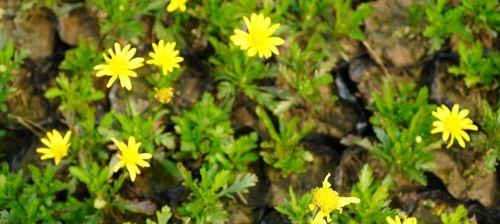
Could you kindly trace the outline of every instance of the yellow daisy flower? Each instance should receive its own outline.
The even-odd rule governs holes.
[[[51,132],[46,132],[47,138],[42,138],[41,141],[46,147],[41,147],[36,149],[37,152],[43,154],[40,159],[42,160],[54,158],[56,166],[58,165],[63,157],[67,156],[69,148],[71,144],[69,142],[71,134],[71,131],[67,131],[63,137],[56,129]]]
[[[433,122],[434,129],[430,133],[434,134],[442,132],[442,140],[447,141],[451,137],[447,146],[447,148],[451,147],[455,139],[457,140],[459,145],[463,148],[465,148],[465,141],[470,141],[470,136],[463,130],[470,130],[477,131],[478,127],[474,125],[472,120],[467,117],[469,110],[465,109],[460,111],[458,103],[453,105],[451,112],[448,107],[444,105],[442,105],[432,112],[432,115],[439,119]]]
[[[178,9],[182,12],[185,12],[186,10],[186,2],[189,0],[171,0],[168,6],[167,5],[167,10],[168,12],[172,12]]]
[[[417,224],[417,219],[413,217],[409,218],[404,218],[403,222],[401,222],[401,220],[399,216],[397,214],[393,220],[391,217],[386,217],[386,220],[388,224]]]
[[[266,17],[262,14],[258,14],[252,13],[249,21],[248,17],[243,17],[245,23],[247,28],[248,33],[242,30],[238,29],[234,30],[235,35],[232,35],[230,38],[235,45],[239,46],[243,50],[247,50],[247,55],[251,57],[255,56],[257,54],[261,57],[270,58],[273,53],[279,56],[279,52],[276,46],[284,45],[284,40],[278,37],[270,36],[279,28],[280,24],[271,25],[271,19],[268,17]]]
[[[154,52],[149,53],[152,59],[149,60],[145,63],[155,65],[161,68],[163,75],[167,75],[168,72],[172,72],[176,68],[180,68],[179,62],[180,64],[184,59],[178,56],[180,51],[175,50],[176,42],[169,42],[165,44],[163,40],[160,40],[158,44],[153,43],[152,45]]]
[[[106,64],[102,64],[94,66],[94,70],[99,70],[96,74],[97,77],[108,76],[112,76],[106,85],[109,89],[118,77],[119,77],[121,86],[127,89],[127,90],[131,90],[132,88],[130,77],[137,77],[137,73],[133,71],[138,68],[143,66],[144,58],[141,57],[133,58],[137,50],[136,48],[131,48],[130,43],[123,48],[122,49],[119,43],[114,43],[114,53],[112,49],[108,49],[109,57],[104,52],[103,54]]]
[[[353,197],[342,197],[335,191],[331,188],[331,184],[327,181],[331,175],[328,173],[323,182],[321,188],[317,187],[313,189],[312,196],[312,201],[308,208],[312,211],[316,206],[319,210],[315,216],[311,224],[319,224],[323,223],[325,217],[326,221],[330,221],[330,213],[337,209],[342,213],[342,208],[352,203],[359,203],[360,199]]]
[[[129,173],[132,182],[135,181],[136,174],[140,174],[140,169],[136,166],[138,165],[142,167],[148,167],[151,165],[144,160],[152,158],[152,154],[148,153],[139,153],[139,148],[141,144],[140,142],[136,142],[135,138],[131,135],[128,140],[128,146],[125,143],[114,138],[111,139],[115,144],[121,152],[121,155],[117,155],[120,160],[114,167],[114,172],[117,172],[120,168],[125,166]]]
[[[155,98],[161,103],[166,104],[170,102],[174,94],[174,89],[171,87],[165,88],[166,87],[162,88],[159,88],[161,89],[155,88],[156,93],[155,94]]]

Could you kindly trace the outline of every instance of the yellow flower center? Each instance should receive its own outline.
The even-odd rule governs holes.
[[[122,75],[127,73],[129,61],[128,61],[122,56],[117,55],[110,59],[109,67],[110,69],[113,73]]]
[[[173,95],[174,94],[173,90],[174,89],[170,87],[168,88],[162,88],[158,90],[157,91],[155,95],[155,96],[160,103],[168,103],[170,102]]]
[[[462,129],[461,124],[461,120],[458,116],[450,115],[444,119],[444,126],[447,131],[451,133],[457,133],[461,131]]]
[[[254,46],[259,49],[267,47],[266,42],[268,38],[268,37],[263,31],[259,29],[254,29],[256,30],[251,30],[253,31],[249,33],[249,38],[252,46]]]
[[[338,197],[338,193],[333,190],[334,189],[323,187],[319,188],[315,188],[313,191],[312,202],[312,204],[318,207],[323,212],[327,214],[331,213],[334,210],[338,207],[337,205]]]
[[[125,164],[135,164],[139,157],[139,153],[136,151],[128,149],[128,150],[122,152],[121,159]]]
[[[57,158],[61,158],[66,156],[68,152],[68,146],[65,144],[57,143],[55,144],[54,144],[52,149],[53,149],[54,156]]]

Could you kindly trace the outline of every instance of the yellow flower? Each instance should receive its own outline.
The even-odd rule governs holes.
[[[115,144],[121,152],[121,155],[117,155],[120,160],[114,167],[114,172],[117,172],[121,167],[125,166],[129,173],[132,182],[135,181],[136,174],[140,174],[140,169],[136,166],[138,165],[142,167],[148,167],[151,165],[144,160],[152,158],[152,155],[149,153],[139,153],[139,148],[141,144],[140,142],[136,142],[135,138],[131,135],[128,140],[128,146],[125,143],[114,138],[111,139]]]
[[[432,112],[432,115],[439,119],[433,122],[433,126],[436,127],[430,132],[433,134],[442,132],[442,140],[447,141],[451,137],[447,146],[447,148],[451,147],[455,139],[457,140],[459,145],[463,148],[465,148],[465,141],[470,141],[470,136],[463,130],[470,130],[477,131],[478,127],[474,125],[472,120],[467,117],[469,110],[465,109],[460,111],[458,103],[453,105],[451,112],[448,107],[444,105],[442,105]]]
[[[401,222],[400,216],[396,215],[394,220],[390,217],[386,217],[386,220],[388,224],[417,224],[417,219],[413,217],[409,218],[404,218],[403,222]]]
[[[164,88],[166,87],[158,89],[156,88],[155,87],[156,95],[155,93],[155,98],[161,103],[166,104],[170,102],[174,94],[174,90],[172,87]]]
[[[352,203],[359,203],[360,199],[353,197],[340,197],[338,193],[331,188],[331,184],[328,182],[328,178],[331,176],[329,172],[324,180],[321,188],[317,187],[313,189],[312,198],[312,202],[313,203],[309,204],[309,209],[312,210],[316,207],[320,209],[315,216],[312,224],[322,224],[325,217],[327,221],[330,221],[330,213],[334,211],[334,210],[338,210],[342,213],[342,208]]]
[[[168,12],[172,12],[178,9],[182,12],[185,12],[186,10],[186,2],[189,0],[171,0],[168,6],[167,5],[167,10]]]
[[[94,70],[99,70],[96,74],[97,77],[107,76],[111,76],[111,77],[107,84],[108,89],[112,85],[118,77],[119,77],[121,86],[126,88],[127,90],[131,90],[132,86],[131,82],[130,77],[137,77],[137,73],[133,71],[133,70],[143,66],[144,59],[140,57],[133,58],[137,50],[136,48],[131,48],[130,44],[127,45],[122,49],[119,43],[114,43],[114,53],[112,49],[108,49],[109,57],[104,52],[103,54],[106,64],[102,64],[94,66]]]
[[[256,15],[258,14],[252,13],[249,21],[248,17],[243,17],[245,23],[247,28],[248,33],[243,31],[244,30],[236,29],[234,31],[235,35],[232,35],[230,38],[235,45],[239,46],[243,50],[247,50],[247,55],[251,57],[255,56],[258,52],[259,57],[263,57],[267,58],[271,57],[272,53],[279,55],[279,50],[275,47],[284,44],[284,40],[278,37],[270,36],[279,28],[280,24],[275,24],[271,26],[271,19],[268,17],[266,17],[262,14]]]
[[[180,51],[175,50],[176,42],[169,42],[165,44],[163,40],[160,40],[158,44],[152,43],[154,52],[149,53],[152,59],[149,60],[145,63],[155,65],[161,67],[163,75],[167,75],[168,72],[172,72],[174,68],[180,68],[179,62],[180,64],[184,59],[178,56]]]
[[[43,154],[41,157],[42,160],[54,158],[56,166],[58,165],[63,157],[67,156],[70,145],[69,140],[71,135],[71,131],[67,131],[63,137],[56,129],[51,132],[46,132],[47,138],[41,138],[41,142],[47,146],[45,147],[41,147],[36,149],[37,152]]]

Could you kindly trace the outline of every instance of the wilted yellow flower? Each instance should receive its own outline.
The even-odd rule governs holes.
[[[144,160],[152,158],[152,154],[148,153],[139,153],[139,148],[141,144],[140,142],[136,142],[135,138],[131,135],[128,140],[128,146],[125,143],[114,138],[111,139],[115,144],[121,152],[121,155],[117,155],[120,160],[114,167],[114,172],[117,172],[121,167],[125,166],[129,173],[132,182],[135,181],[136,174],[140,174],[140,169],[136,166],[138,165],[142,167],[148,167],[151,165]]]
[[[342,208],[352,203],[359,203],[360,199],[353,197],[342,197],[335,191],[331,188],[331,184],[327,181],[331,175],[328,173],[323,182],[322,187],[317,187],[313,189],[312,197],[312,201],[309,205],[309,209],[312,210],[316,207],[320,209],[315,216],[311,224],[322,224],[324,217],[328,221],[330,221],[330,213],[337,209],[342,213]]]
[[[478,127],[474,125],[472,120],[467,117],[469,110],[465,109],[460,111],[458,103],[453,105],[451,112],[448,107],[444,105],[442,105],[432,112],[432,115],[439,119],[433,122],[433,126],[436,127],[430,132],[433,134],[442,132],[442,140],[446,141],[450,138],[447,148],[451,147],[455,139],[457,140],[459,145],[463,148],[465,148],[465,141],[470,141],[470,136],[463,130],[470,130],[477,131]]]
[[[36,149],[37,152],[43,154],[41,157],[42,160],[54,158],[56,166],[58,165],[63,157],[67,156],[70,145],[69,141],[71,135],[71,131],[67,131],[63,137],[56,129],[51,132],[46,132],[47,138],[41,138],[41,142],[47,146],[45,147],[41,147]]]
[[[251,13],[250,21],[247,17],[243,17],[245,23],[247,28],[248,33],[242,30],[238,29],[234,30],[235,35],[232,35],[230,38],[235,45],[239,46],[243,50],[247,50],[247,55],[251,57],[255,56],[258,52],[259,57],[263,57],[267,58],[271,57],[272,53],[279,55],[279,51],[276,47],[284,44],[284,40],[278,37],[270,36],[279,28],[280,24],[271,25],[271,19],[268,17],[264,17],[264,14],[259,14]]]
[[[401,222],[401,220],[399,216],[397,214],[393,220],[391,217],[386,217],[386,220],[388,224],[417,224],[417,219],[413,217],[409,218],[404,218],[403,222]]]
[[[168,6],[167,5],[167,10],[168,12],[172,12],[178,9],[182,12],[185,12],[186,10],[186,2],[189,0],[170,0],[170,2]]]
[[[174,94],[174,89],[171,87],[164,87],[159,89],[155,88],[156,93],[155,94],[155,98],[161,103],[166,104],[170,102]]]
[[[158,44],[153,43],[152,45],[154,52],[149,53],[152,59],[148,60],[146,63],[155,65],[161,68],[163,75],[167,75],[168,72],[172,72],[174,68],[180,68],[179,62],[180,64],[184,59],[178,56],[180,51],[175,50],[176,42],[169,42],[165,44],[163,40],[160,40]]]
[[[94,66],[94,70],[99,70],[96,74],[97,77],[107,76],[111,76],[111,77],[107,84],[108,89],[112,85],[118,77],[119,77],[121,86],[127,89],[127,90],[131,90],[132,88],[130,77],[137,77],[137,73],[133,71],[133,70],[143,66],[144,58],[141,57],[133,58],[137,50],[136,48],[131,48],[130,44],[127,45],[122,49],[119,43],[114,43],[114,53],[112,49],[108,49],[109,57],[106,53],[102,53],[106,63]]]

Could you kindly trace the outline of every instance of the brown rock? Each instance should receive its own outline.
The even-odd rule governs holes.
[[[338,100],[332,105],[324,105],[320,111],[312,111],[309,113],[311,117],[310,118],[315,121],[316,127],[314,130],[316,132],[333,136],[337,138],[340,138],[356,130],[356,125],[360,118],[358,113],[356,109],[351,105],[344,101]]]
[[[13,125],[17,125],[27,122],[32,124],[34,123],[36,124],[46,119],[47,117],[45,103],[41,97],[34,94],[35,88],[32,84],[32,73],[24,69],[20,69],[14,72],[13,88],[15,88],[15,92],[10,95],[7,102],[9,114],[16,120]]]
[[[59,28],[59,34],[62,40],[68,44],[73,46],[77,45],[80,39],[86,39],[99,40],[99,34],[98,25],[96,22],[89,14],[84,8],[78,8],[65,14],[59,18],[59,22],[58,26]]]
[[[385,75],[382,71],[375,63],[367,59],[354,59],[349,66],[349,76],[353,82],[357,84],[357,88],[359,92],[356,94],[362,97],[367,104],[373,104],[373,99],[372,94],[375,93],[380,94],[383,86],[384,80],[386,80],[396,85],[401,83],[402,84],[411,82],[418,83],[420,76],[422,68],[418,67],[417,68],[399,69],[391,72],[391,74]]]
[[[373,48],[376,54],[380,55],[384,59],[389,61],[396,67],[402,67],[414,64],[425,54],[426,48],[426,44],[425,39],[420,36],[416,37],[411,34],[408,26],[407,28],[405,22],[408,18],[408,11],[412,1],[406,0],[382,0],[369,3],[374,7],[374,12],[365,21],[365,28],[366,40]]]
[[[44,58],[51,55],[54,48],[55,34],[54,15],[49,10],[34,8],[25,14],[18,14],[14,20],[13,27],[9,27],[12,29],[12,38],[17,48],[29,52],[29,58],[35,60]]]
[[[449,192],[456,198],[465,198],[477,200],[485,206],[492,206],[496,201],[498,188],[497,184],[496,175],[493,173],[474,172],[471,174],[466,175],[465,170],[484,170],[484,162],[480,160],[477,162],[465,166],[447,153],[440,151],[435,151],[435,159],[436,163],[434,172],[443,182],[446,186]],[[466,151],[465,154],[469,154]]]

